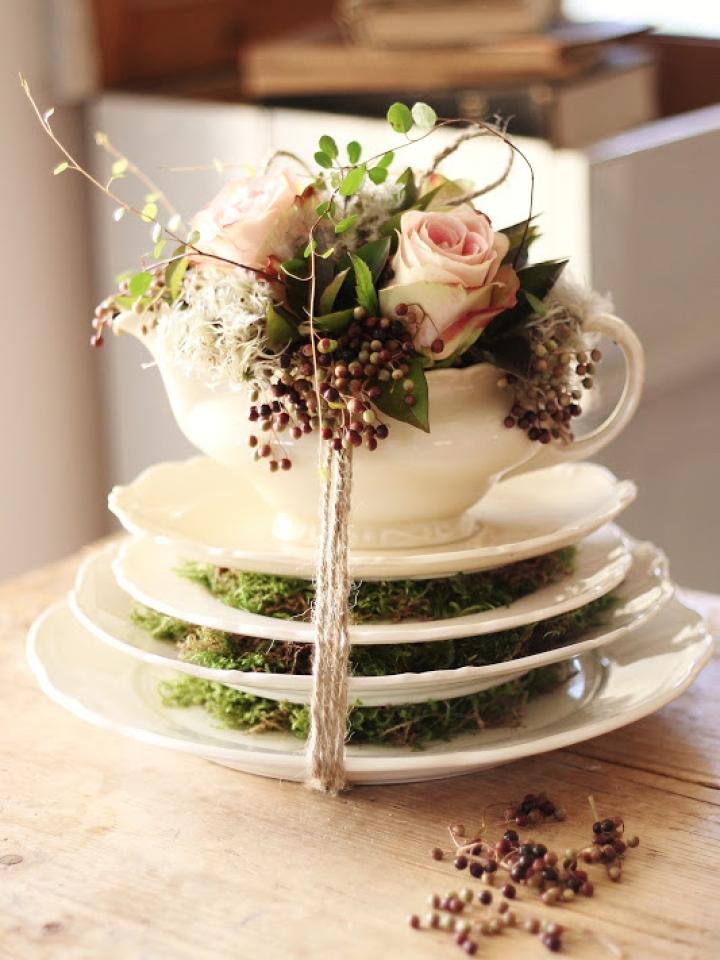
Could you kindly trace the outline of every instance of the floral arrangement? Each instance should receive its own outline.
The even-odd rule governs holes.
[[[65,156],[54,172],[79,171],[116,202],[115,219],[132,212],[150,225],[153,246],[139,270],[119,278],[119,289],[96,308],[93,343],[102,346],[106,325],[118,332],[140,319],[143,331],[163,337],[178,361],[212,381],[249,385],[248,418],[258,426],[249,439],[255,457],[274,470],[292,467],[280,437],[287,430],[296,440],[315,431],[337,451],[363,446],[370,452],[391,434],[393,420],[430,431],[428,379],[435,369],[489,363],[500,369],[499,384],[508,392],[506,427],[523,429],[531,441],[566,443],[572,439],[571,420],[581,413],[582,392],[591,388],[599,352],[587,345],[581,325],[586,305],[558,282],[565,260],[528,264],[529,249],[538,232],[532,213],[532,170],[529,214],[525,221],[496,229],[475,203],[505,179],[516,154],[525,159],[498,124],[469,124],[424,172],[399,165],[401,149],[459,121],[439,121],[429,105],[395,103],[386,116],[399,141],[384,153],[366,157],[360,142],[350,141],[342,151],[331,135],[320,136],[312,168],[284,150],[271,158],[264,172],[231,179],[186,228],[162,192],[100,133],[95,139],[113,158],[109,183],[101,185],[68,152],[50,129],[50,113],[37,115]],[[478,136],[498,136],[509,148],[509,163],[500,178],[484,186],[444,177],[438,168],[463,142]],[[150,188],[143,207],[136,210],[115,193],[114,182],[134,173]],[[161,205],[168,207],[169,220],[161,220]]]
[[[608,605],[600,600],[554,621],[480,638],[424,644],[388,644],[381,652],[354,650],[348,625],[361,619],[423,619],[494,607],[558,577],[570,560],[550,555],[491,575],[465,574],[432,581],[399,580],[359,586],[351,580],[350,541],[354,457],[396,434],[400,452],[412,428],[429,433],[434,416],[443,423],[442,391],[478,389],[478,402],[455,406],[452,415],[491,424],[494,417],[538,444],[567,444],[601,355],[594,347],[600,304],[564,277],[565,260],[531,262],[530,251],[539,231],[533,213],[533,168],[499,123],[439,119],[428,104],[393,104],[386,115],[394,136],[381,153],[368,152],[356,139],[341,145],[327,133],[319,137],[312,165],[284,149],[271,157],[262,171],[234,175],[206,206],[185,223],[164,192],[102,133],[95,141],[112,159],[106,183],[84,168],[56,136],[51,125],[52,109],[41,113],[23,79],[23,87],[41,124],[62,155],[54,174],[79,173],[114,202],[116,221],[133,214],[149,227],[151,246],[138,268],[118,278],[118,289],[95,309],[93,343],[102,346],[106,329],[142,336],[168,377],[216,399],[192,442],[224,464],[224,450],[206,449],[206,434],[228,434],[233,469],[243,464],[244,446],[273,472],[297,467],[289,479],[273,487],[304,501],[318,479],[317,540],[315,575],[312,581],[197,565],[182,571],[224,602],[271,616],[311,619],[313,645],[281,644],[197,628],[149,610],[138,612],[136,624],[177,644],[180,657],[215,668],[312,674],[309,704],[287,704],[230,688],[223,681],[188,677],[162,687],[166,704],[200,705],[223,722],[242,730],[288,730],[307,738],[307,781],[312,788],[335,794],[346,786],[345,745],[349,730],[355,742],[418,744],[488,724],[513,722],[522,703],[568,678],[566,664],[551,664],[497,687],[445,701],[371,707],[348,703],[348,671],[375,676],[471,662],[497,662],[564,643],[600,621]],[[446,177],[443,162],[471,139],[496,137],[508,150],[505,168],[487,184]],[[482,198],[505,181],[517,156],[529,169],[528,214],[522,221],[497,227],[481,209]],[[402,163],[404,149],[443,130],[453,133],[425,170]],[[144,184],[144,202],[135,208],[118,191],[117,183],[131,175]],[[437,371],[483,364],[490,377],[447,377]],[[298,444],[307,433],[318,436],[319,470]],[[381,462],[375,489],[382,496],[394,472]],[[355,522],[370,525],[361,495]],[[494,384],[507,395],[507,407],[498,404]],[[389,490],[390,507],[403,494]]]

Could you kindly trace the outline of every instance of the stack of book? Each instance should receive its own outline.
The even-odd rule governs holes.
[[[514,34],[536,34],[543,31],[560,18],[560,0],[340,0],[337,4],[340,22],[349,36],[356,42],[393,48],[430,46],[435,47],[463,46],[475,43],[478,38],[499,40]]]
[[[419,15],[408,28],[406,43],[390,49],[404,4],[392,3],[372,17],[367,10],[362,21],[355,20],[351,37],[332,30],[252,44],[241,49],[239,57],[243,95],[266,104],[381,117],[392,100],[428,99],[442,116],[476,119],[494,115],[512,117],[513,134],[541,137],[560,147],[580,147],[653,119],[657,114],[653,56],[641,48],[626,43],[645,34],[645,27],[614,23],[562,24],[534,34],[508,33],[501,37],[480,30],[483,3],[451,5],[480,8],[477,19],[465,22],[467,42],[463,45],[431,45],[422,28],[433,21]],[[446,31],[438,34],[445,42],[451,35]],[[433,7],[419,11],[430,15]]]

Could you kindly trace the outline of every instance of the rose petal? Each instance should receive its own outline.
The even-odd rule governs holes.
[[[414,334],[414,344],[417,350],[437,360],[441,360],[472,344],[494,316],[516,304],[519,281],[511,266],[505,265],[498,271],[494,282],[483,287],[470,289],[459,285],[434,282],[419,282],[407,284],[394,284],[379,291],[380,308],[384,317],[394,318],[397,304],[418,305],[425,314],[425,319]],[[443,342],[443,351],[434,355],[429,347],[440,338]]]
[[[435,211],[407,211],[401,218],[398,249],[393,261],[396,283],[409,283],[415,281],[458,283],[466,287],[480,287],[492,281],[509,246],[509,240],[502,234],[494,234],[489,219],[466,203],[453,208]]]

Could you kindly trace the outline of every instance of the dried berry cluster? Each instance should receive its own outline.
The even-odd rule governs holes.
[[[280,436],[287,429],[294,440],[316,430],[337,450],[364,445],[371,452],[389,433],[389,428],[379,417],[377,403],[387,390],[402,391],[402,400],[409,408],[416,403],[415,382],[408,376],[413,352],[412,335],[401,321],[366,316],[363,308],[356,308],[354,322],[337,338],[325,336],[287,351],[280,355],[281,369],[269,386],[271,396],[264,402],[259,402],[260,390],[256,391],[249,415],[250,420],[258,423],[261,433],[251,435],[249,441],[257,459],[267,459],[270,470],[289,469],[291,463],[287,454],[278,461],[275,447],[282,447]]]
[[[513,823],[520,828],[547,820],[563,821],[566,815],[564,808],[558,806],[543,793],[536,794],[527,794],[520,802],[506,808],[504,814],[505,823]]]
[[[118,278],[118,288],[115,294],[106,297],[95,308],[92,320],[93,333],[90,339],[90,346],[97,348],[103,347],[105,340],[104,333],[106,326],[111,330],[115,320],[120,316],[121,306],[129,307],[135,298],[132,294],[131,277]],[[166,292],[165,273],[161,267],[155,267],[147,273],[148,281],[143,294],[148,304],[156,304]],[[142,328],[143,335],[158,322],[150,309],[146,315]]]
[[[574,438],[571,427],[572,419],[582,414],[581,402],[583,391],[593,389],[596,365],[602,358],[601,350],[584,350],[581,324],[568,314],[562,322],[541,323],[530,329],[531,365],[529,377],[523,378],[509,374],[499,380],[500,386],[511,390],[514,401],[510,412],[504,422],[507,428],[518,427],[526,432],[530,440],[548,444],[554,439],[568,443]]]
[[[552,952],[560,951],[562,944],[563,926],[552,921],[544,921],[532,916],[521,919],[516,911],[510,907],[510,901],[514,899],[515,893],[511,884],[505,884],[501,890],[502,898],[492,910],[493,895],[490,890],[484,889],[476,897],[470,889],[465,887],[442,895],[433,892],[428,898],[429,910],[422,920],[418,914],[409,915],[408,922],[411,928],[443,931],[452,935],[453,942],[469,955],[476,955],[479,943],[477,937],[494,937],[511,928],[516,928],[535,936]],[[478,906],[485,909],[474,910]]]
[[[454,934],[455,942],[469,954],[476,953],[478,942],[472,934],[490,935],[499,933],[507,927],[518,927],[540,938],[543,945],[553,952],[561,950],[563,927],[530,916],[522,920],[508,905],[518,897],[518,885],[534,891],[546,905],[568,904],[579,894],[589,897],[594,895],[594,886],[587,872],[579,864],[603,864],[610,880],[617,882],[621,875],[621,863],[627,849],[639,845],[638,837],[624,838],[624,823],[621,817],[597,818],[594,800],[590,799],[594,817],[592,842],[582,850],[566,849],[562,855],[531,839],[521,839],[516,829],[507,829],[498,840],[491,842],[479,836],[469,840],[462,824],[454,824],[449,829],[455,848],[451,856],[454,869],[468,872],[475,880],[483,880],[485,887],[476,895],[468,887],[442,895],[432,893],[428,900],[431,910],[422,921],[416,914],[409,918],[410,927],[445,931]],[[565,812],[543,794],[528,794],[522,801],[505,809],[505,819],[522,820],[524,825],[550,819],[563,820]],[[500,885],[501,900],[494,915],[469,916],[472,903],[489,909],[493,901],[493,888],[502,872],[510,877]],[[435,846],[430,855],[436,861],[445,860],[446,852]]]

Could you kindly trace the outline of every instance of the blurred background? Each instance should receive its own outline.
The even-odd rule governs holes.
[[[341,0],[2,0],[0,99],[4,127],[0,156],[0,207],[3,211],[0,412],[3,463],[0,472],[0,579],[53,560],[113,528],[104,503],[110,484],[128,481],[148,463],[192,453],[172,420],[157,374],[135,340],[111,337],[101,352],[88,347],[93,306],[148,245],[143,225],[113,222],[111,205],[74,175],[51,176],[59,155],[32,115],[16,78],[22,70],[42,107],[56,106],[55,130],[88,166],[107,177],[109,161],[94,145],[93,133],[100,129],[190,214],[216,192],[223,180],[211,163],[258,163],[282,145],[309,156],[320,133],[385,145],[384,111],[392,100],[427,100],[444,116],[511,118],[509,129],[534,164],[542,235],[537,256],[571,256],[575,272],[614,297],[616,311],[638,330],[649,357],[646,396],[632,426],[600,458],[620,476],[636,479],[641,495],[622,521],[632,533],[658,541],[670,554],[676,579],[689,586],[720,590],[716,540],[720,486],[720,271],[718,257],[720,207],[720,3],[701,0]],[[519,168],[485,207],[499,225],[521,219],[527,206],[527,174]],[[502,156],[475,142],[453,159],[449,175],[503,164]],[[135,187],[127,180],[121,186],[131,200]]]

